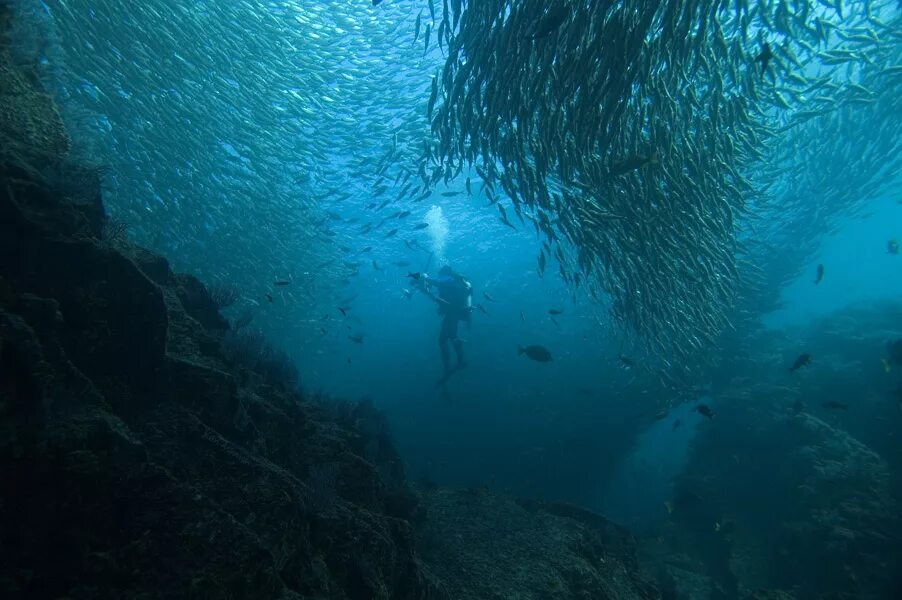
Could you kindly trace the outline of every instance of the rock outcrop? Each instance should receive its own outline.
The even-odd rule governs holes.
[[[82,194],[76,202],[31,172],[6,164],[0,180],[0,585],[11,597],[423,598],[437,595],[416,559],[413,532],[397,499],[405,496],[399,478],[395,487],[366,456],[369,442],[351,418],[343,420],[303,401],[299,393],[262,378],[240,377],[220,354],[218,341],[227,325],[212,308],[203,286],[191,277],[173,275],[163,259],[136,250],[131,257],[101,240],[103,213],[96,178],[93,194]],[[398,461],[391,453],[370,451],[368,458]]]
[[[655,571],[660,587],[672,597],[763,598],[796,598],[800,600],[879,600],[894,597],[902,555],[898,502],[891,495],[889,467],[879,455],[841,429],[807,413],[778,398],[779,390],[773,390],[769,399],[762,389],[760,394],[743,403],[725,401],[717,405],[718,419],[701,430],[693,445],[690,460],[679,479],[670,505],[670,522],[659,539],[645,543],[646,568]]]
[[[20,73],[0,46],[0,136],[4,141],[0,162],[0,586],[6,598],[68,597],[73,598],[442,598],[418,563],[409,517],[416,502],[404,486],[398,459],[388,444],[361,431],[376,413],[350,405],[342,415],[308,403],[283,382],[245,372],[219,352],[228,323],[219,315],[204,286],[192,276],[172,274],[165,259],[107,236],[98,171],[66,163],[66,137],[49,97],[36,90],[36,79]]]
[[[511,598],[545,600],[583,599],[602,600],[647,600],[659,598],[658,593],[640,578],[632,537],[624,530],[598,515],[568,505],[520,501],[484,489],[454,490],[439,489],[424,494],[422,503],[423,519],[418,528],[422,556],[433,572],[443,580],[451,597],[460,600],[498,600]]]

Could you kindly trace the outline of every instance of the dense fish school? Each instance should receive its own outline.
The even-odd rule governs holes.
[[[777,303],[775,289],[795,276],[833,218],[856,210],[885,188],[900,164],[902,132],[902,15],[897,1],[789,0],[546,1],[534,0],[323,2],[138,3],[49,0],[46,4],[19,2],[31,18],[17,21],[17,51],[55,56],[41,76],[58,99],[80,145],[73,152],[108,168],[106,203],[135,241],[172,257],[179,267],[239,286],[239,304],[292,306],[273,318],[276,325],[318,336],[319,324],[298,315],[331,310],[360,268],[392,261],[389,256],[361,259],[374,243],[397,237],[413,249],[411,234],[424,225],[404,218],[434,195],[468,202],[479,196],[508,227],[538,234],[537,274],[558,274],[575,293],[586,293],[612,315],[632,349],[666,384],[678,386],[715,358],[724,335],[747,326]],[[372,218],[346,219],[348,205]],[[866,129],[879,135],[857,137],[849,132]]]

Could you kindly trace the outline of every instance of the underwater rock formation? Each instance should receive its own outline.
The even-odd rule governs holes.
[[[632,537],[623,529],[595,514],[568,505],[520,501],[484,489],[454,490],[440,489],[425,493],[422,501],[425,518],[418,528],[421,554],[433,572],[443,580],[451,597],[460,600],[490,600],[511,598],[552,600],[556,599],[637,600],[658,598],[657,592],[640,578]]]
[[[890,492],[890,472],[885,460],[843,430],[809,414],[788,407],[781,397],[786,388],[755,389],[744,402],[720,402],[716,421],[706,425],[695,440],[688,464],[676,483],[669,523],[658,540],[645,544],[649,570],[657,562],[657,576],[662,589],[673,597],[772,598],[823,599],[880,599],[892,597],[902,560],[902,540],[898,539],[900,507]]]
[[[173,274],[164,259],[137,248],[121,249],[102,239],[104,220],[98,172],[65,164],[58,143],[42,143],[59,122],[40,128],[44,135],[30,135],[27,125],[54,114],[37,93],[13,93],[4,99],[0,136],[17,138],[19,146],[6,145],[0,172],[0,524],[0,587],[6,597],[384,598],[442,597],[418,564],[409,516],[414,506],[399,477],[392,484],[364,455],[368,441],[358,427],[367,415],[341,421],[322,408],[306,403],[291,387],[244,372],[221,356],[220,339],[228,326],[201,283],[191,276]],[[9,77],[9,62],[3,60],[4,94],[28,79]],[[399,460],[384,450],[374,458]]]
[[[226,325],[211,308],[211,301],[197,280],[171,273],[164,259],[141,252],[130,258],[97,239],[102,226],[99,192],[84,210],[8,164],[3,170],[0,200],[0,456],[2,523],[0,538],[0,586],[13,597],[133,597],[152,592],[154,597],[253,598],[424,598],[433,586],[417,564],[412,527],[395,510],[397,493],[364,456],[362,432],[302,400],[296,392],[260,378],[240,377],[219,353],[218,338]]]

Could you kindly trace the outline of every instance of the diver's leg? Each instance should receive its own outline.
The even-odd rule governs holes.
[[[463,343],[458,334],[458,320],[455,318],[452,325],[451,337],[454,347],[457,360],[457,369],[463,369],[466,365],[463,354]]]
[[[450,362],[450,354],[449,343],[453,338],[450,323],[451,319],[447,316],[445,316],[442,321],[438,341],[440,349],[443,368],[443,372],[445,376],[449,375],[451,371]]]

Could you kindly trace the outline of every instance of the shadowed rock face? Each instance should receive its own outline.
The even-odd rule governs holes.
[[[545,600],[578,598],[640,600],[658,598],[657,593],[639,578],[632,538],[626,531],[596,514],[566,505],[519,501],[482,489],[461,490],[436,490],[423,495],[424,520],[418,529],[422,556],[432,571],[444,581],[452,598],[464,600],[488,600],[510,598]]]
[[[677,482],[669,524],[656,542],[648,542],[646,567],[657,563],[661,588],[673,590],[674,597],[777,598],[852,600],[881,600],[892,597],[902,559],[898,502],[890,494],[890,472],[885,459],[839,428],[809,414],[789,408],[793,403],[780,397],[780,387],[757,389],[745,402],[720,402],[717,422],[702,429],[694,443],[690,460]]]
[[[227,324],[210,307],[204,288],[194,278],[173,275],[163,261],[150,259],[144,252],[135,261],[97,239],[101,214],[99,194],[85,211],[19,169],[4,164],[0,184],[0,565],[0,587],[11,597],[91,597],[304,598],[439,598],[416,562],[413,533],[407,521],[393,516],[402,484],[389,487],[362,453],[362,433],[302,400],[295,392],[237,375],[219,354],[217,339]],[[316,469],[330,464],[328,479]]]
[[[352,418],[343,419],[307,403],[290,388],[241,373],[221,356],[218,343],[228,324],[217,312],[204,286],[192,276],[172,274],[165,260],[142,250],[101,240],[104,223],[98,172],[66,165],[60,149],[17,128],[55,112],[49,102],[39,107],[33,100],[47,97],[34,90],[1,100],[0,136],[17,136],[22,148],[40,146],[37,153],[0,154],[0,586],[6,598],[68,597],[75,598],[442,598],[418,565],[408,518],[414,506],[400,476],[387,484],[372,460],[400,464],[390,447],[364,460],[365,439]],[[0,96],[10,91],[9,80],[26,90],[29,80],[14,73],[0,47]]]

